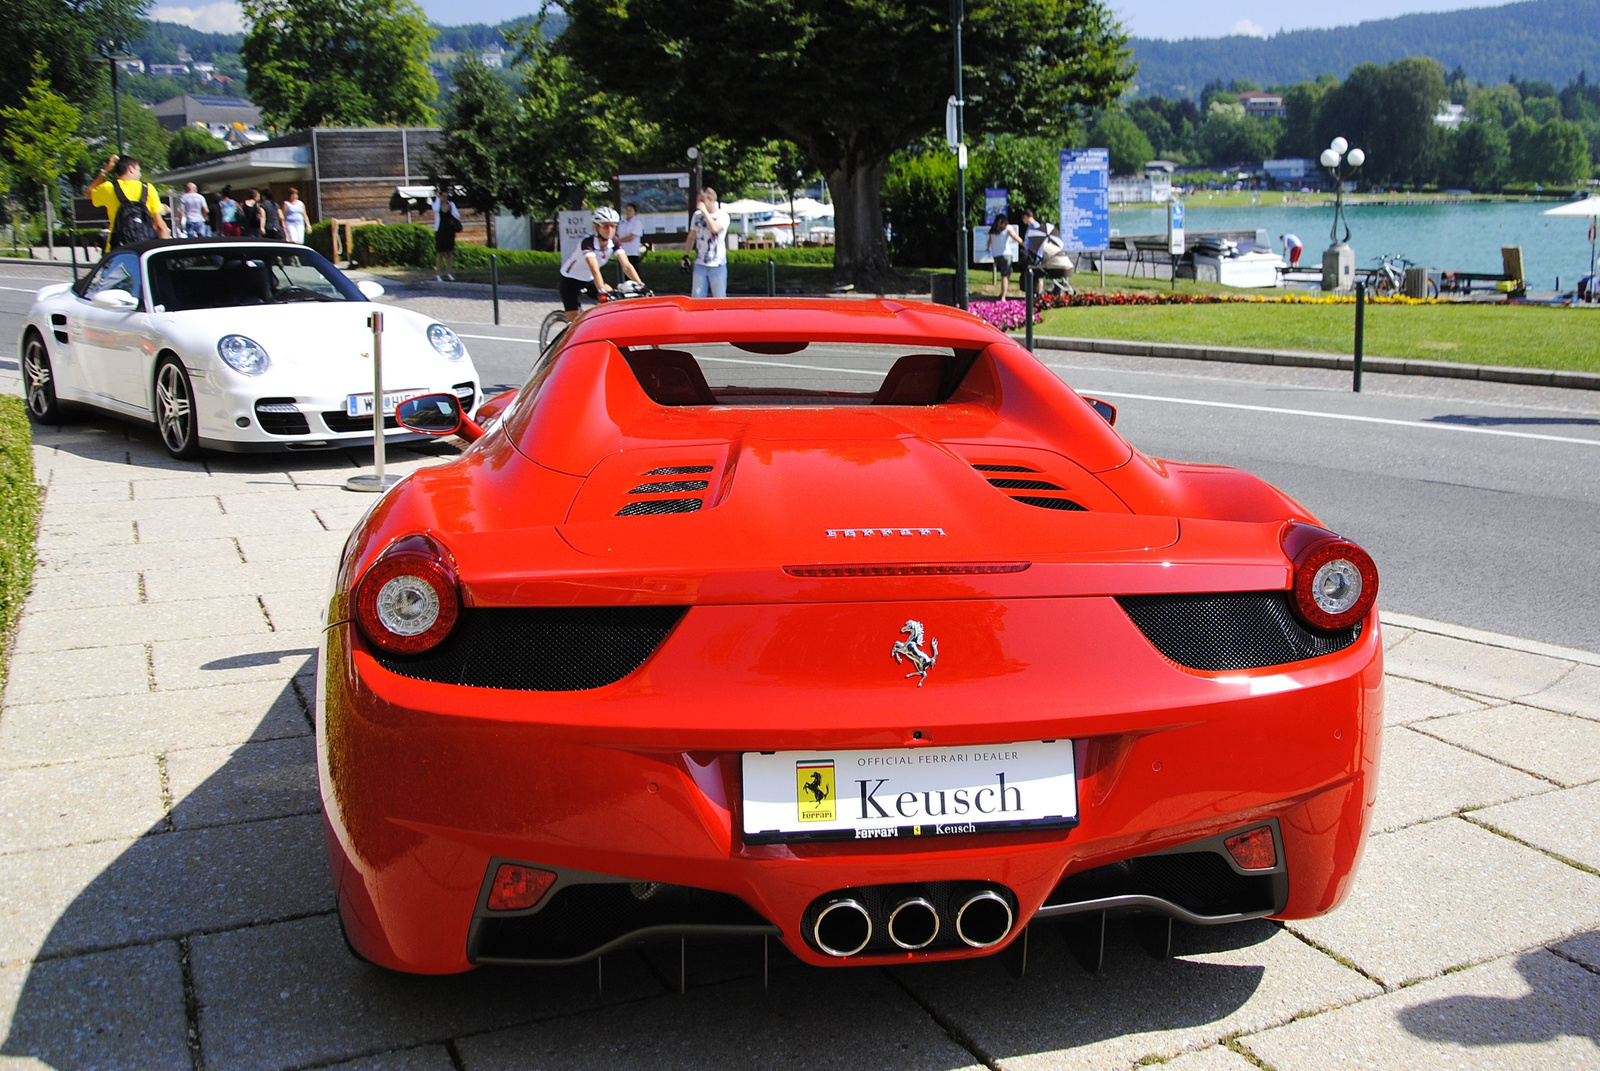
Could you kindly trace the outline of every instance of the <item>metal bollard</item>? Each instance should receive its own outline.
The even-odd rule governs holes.
[[[1034,347],[1035,287],[1033,270],[1032,266],[1023,266],[1022,279],[1025,296],[1025,348],[1032,352]]]
[[[491,253],[489,257],[490,265],[492,302],[493,308],[493,324],[498,326],[500,322],[498,260],[497,254]]]
[[[770,297],[776,297],[776,281],[775,260],[769,258],[767,265],[767,295]]]
[[[372,356],[374,371],[373,415],[374,439],[374,472],[370,474],[360,474],[347,479],[344,486],[347,490],[382,493],[399,481],[399,477],[387,476],[385,472],[386,452],[386,437],[383,412],[384,404],[382,361],[382,344],[383,314],[375,310],[369,317],[367,322],[373,333],[373,351]]]
[[[1364,337],[1364,309],[1366,302],[1366,283],[1357,281],[1355,285],[1355,316],[1353,370],[1353,392],[1361,393],[1362,385]]]

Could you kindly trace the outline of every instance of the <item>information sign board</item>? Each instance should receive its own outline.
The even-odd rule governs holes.
[[[1109,247],[1109,154],[1106,148],[1064,149],[1060,154],[1060,234],[1067,251],[1103,251]]]
[[[1008,188],[985,188],[985,199],[984,222],[985,226],[992,225],[996,216],[1007,212],[1008,194]]]
[[[1184,222],[1185,210],[1183,203],[1177,201],[1169,202],[1168,213],[1168,252],[1173,256],[1181,256],[1185,250]]]
[[[620,174],[616,176],[620,207],[635,203],[644,233],[672,232],[680,233],[686,230],[692,206],[691,176],[689,172]]]

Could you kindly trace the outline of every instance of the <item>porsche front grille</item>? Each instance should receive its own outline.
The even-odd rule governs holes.
[[[612,607],[478,608],[466,610],[452,635],[436,649],[418,657],[373,653],[381,665],[392,672],[416,679],[467,686],[530,691],[572,691],[596,688],[617,682],[641,667],[686,613],[686,606],[622,606]]]
[[[1284,664],[1330,654],[1350,646],[1360,636],[1360,625],[1332,634],[1307,629],[1292,612],[1287,591],[1124,596],[1116,599],[1143,634],[1167,659],[1189,668],[1210,671],[1250,669]]]

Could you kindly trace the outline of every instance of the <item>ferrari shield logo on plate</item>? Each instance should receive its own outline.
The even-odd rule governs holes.
[[[802,823],[831,822],[836,821],[835,778],[834,762],[830,760],[805,760],[795,763],[797,789],[796,796],[798,821]]]
[[[1071,827],[1077,824],[1076,775],[1072,740],[1051,740],[994,745],[857,751],[750,753],[743,754],[743,833],[748,843],[772,843],[809,840],[901,838]]]

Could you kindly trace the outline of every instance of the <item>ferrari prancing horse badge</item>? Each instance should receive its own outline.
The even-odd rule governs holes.
[[[896,663],[909,660],[914,669],[904,676],[908,679],[914,676],[920,677],[917,684],[919,688],[925,683],[928,672],[936,663],[939,651],[937,638],[930,639],[929,649],[923,649],[925,626],[921,622],[909,619],[899,632],[908,638],[895,643],[891,653]]]

